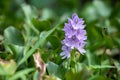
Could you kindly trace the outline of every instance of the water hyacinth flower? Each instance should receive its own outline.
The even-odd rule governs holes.
[[[68,23],[65,23],[63,31],[65,32],[65,37],[63,41],[62,42],[62,46],[63,44],[62,48],[63,52],[61,52],[62,59],[66,58],[70,58],[70,52],[74,49],[76,49],[82,54],[86,52],[84,48],[85,44],[86,44],[85,40],[87,39],[86,32],[87,31],[83,28],[85,28],[84,21],[81,17],[80,19],[76,13],[75,12],[72,16],[72,18],[68,18]]]

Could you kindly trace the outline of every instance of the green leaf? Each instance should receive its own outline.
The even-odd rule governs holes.
[[[86,68],[84,67],[81,71],[74,73],[70,71],[66,73],[65,78],[65,80],[88,80],[90,77],[91,72]]]
[[[15,28],[11,26],[7,28],[6,28],[4,32],[4,36],[6,41],[6,43],[13,44],[21,46],[25,45],[24,44],[24,40],[22,35],[20,31]]]
[[[115,68],[115,66],[105,65],[90,65],[91,68],[96,69],[109,68]]]
[[[109,48],[113,48],[113,44],[114,46],[113,41],[111,36],[104,36],[104,39],[107,47]]]
[[[54,76],[56,76],[62,79],[64,79],[64,75],[66,70],[64,69],[66,68],[61,67],[56,64],[52,62],[48,62],[47,64],[47,68],[49,75]]]
[[[116,37],[112,39],[114,40],[114,42],[116,45],[117,46],[120,48],[120,38]]]
[[[58,65],[52,62],[48,62],[47,64],[47,68],[49,75],[56,75],[57,69],[58,69]]]
[[[41,8],[42,6],[42,8],[52,4],[57,0],[31,0],[30,2],[35,6]]]
[[[39,78],[39,74],[38,70],[36,70],[33,76],[33,80],[37,80]]]
[[[31,6],[26,4],[22,4],[21,7],[24,13],[26,21],[28,24],[31,23],[32,17],[33,19],[36,15],[36,11],[35,8]]]
[[[0,75],[13,75],[16,70],[17,66],[15,62],[13,60],[7,61],[2,61],[1,59],[0,64]]]
[[[97,20],[102,17],[109,17],[111,13],[111,8],[102,1],[100,0],[94,0],[93,3],[88,3],[84,8],[82,14],[84,16],[87,21],[87,22],[91,22]]]
[[[18,64],[18,66],[25,62],[36,50],[38,48],[39,48],[41,45],[42,47],[45,42],[47,37],[54,31],[55,31],[55,30],[58,26],[57,24],[55,27],[48,31],[44,32],[43,31],[40,35],[40,39],[39,37],[38,42],[36,42],[33,48],[29,50],[26,54],[20,61]]]
[[[109,80],[111,79],[107,79],[105,76],[101,76],[97,75],[97,76],[90,77],[92,78],[89,80]]]
[[[102,1],[100,0],[95,0],[93,3],[94,7],[95,5],[96,10],[99,14],[100,15],[103,17],[109,17],[111,12],[111,8],[106,4]]]
[[[51,44],[54,50],[55,49],[56,49],[60,47],[61,45],[61,43],[59,39],[55,36],[49,36],[47,39]]]
[[[13,54],[15,59],[17,60],[21,59],[21,57],[23,54],[24,47],[22,46],[15,45],[13,44],[9,44],[8,47],[10,50],[11,53],[12,51],[12,55]]]
[[[41,32],[41,31],[45,30],[49,30],[50,28],[50,22],[48,21],[40,21],[36,19],[33,18],[32,21],[33,24],[36,28],[37,29]]]
[[[6,71],[5,71],[3,66],[0,64],[0,75],[8,75]]]
[[[82,14],[85,18],[87,21],[87,22],[91,22],[97,19],[98,17],[96,10],[94,6],[94,5],[89,3],[89,4],[86,5],[86,7],[84,7]]]
[[[46,77],[48,78],[44,80],[63,80],[55,76],[48,76],[50,77]]]
[[[56,19],[56,15],[53,11],[52,9],[48,8],[43,8],[43,10],[41,14],[41,19],[44,20],[52,19],[52,20]]]
[[[35,7],[31,7],[30,5],[22,4],[21,7],[24,13],[25,17],[26,25],[27,23],[27,30],[25,27],[26,31],[27,31],[28,28],[29,31],[30,27],[36,34],[39,34],[39,31],[34,27],[32,23],[32,19],[36,16],[36,11]]]
[[[19,71],[13,75],[13,76],[8,79],[11,80],[15,80],[19,78],[24,78],[25,76],[26,75],[31,72],[35,70],[34,68],[30,68],[28,69],[27,69]]]
[[[40,46],[44,46],[43,45],[46,41],[47,37],[49,37],[51,33],[53,33],[59,25],[58,23],[57,25],[50,30],[49,31],[45,31],[41,32],[40,37],[40,44],[41,42]]]

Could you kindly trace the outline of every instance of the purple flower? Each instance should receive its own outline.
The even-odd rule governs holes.
[[[63,52],[61,52],[62,59],[67,58],[71,57],[70,56],[70,52],[73,50],[71,49],[76,49],[82,54],[86,52],[84,48],[85,44],[86,44],[85,40],[87,39],[87,36],[85,36],[86,34],[86,30],[84,30],[85,27],[83,19],[79,18],[77,14],[75,13],[73,14],[71,20],[69,17],[68,19],[68,23],[65,23],[63,31],[65,31],[65,37],[63,41],[62,40],[63,47],[62,48]]]
[[[62,59],[67,58],[65,57],[69,58],[70,57],[70,53],[71,49],[67,46],[64,45],[62,48],[63,52],[59,55],[63,56]]]

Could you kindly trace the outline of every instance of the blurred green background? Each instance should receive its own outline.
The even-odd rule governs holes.
[[[120,80],[120,0],[0,0],[0,80],[37,80],[39,72],[35,68],[35,66],[32,55],[38,50],[40,53],[43,60],[47,65],[45,79],[47,75],[48,80],[60,80],[58,79],[65,80]],[[77,56],[77,62],[75,65],[76,73],[70,72],[68,67],[69,59],[62,60],[60,56],[61,48],[61,41],[64,37],[64,33],[62,30],[66,21],[69,16],[70,18],[73,13],[78,13],[79,17],[84,19],[86,27],[88,40],[87,39],[87,44],[85,48],[87,51],[85,55],[76,54]]]

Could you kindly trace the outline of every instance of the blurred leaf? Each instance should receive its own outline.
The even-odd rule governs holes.
[[[111,9],[107,4],[106,2],[106,4],[101,0],[94,0],[93,3],[94,7],[95,5],[96,10],[100,16],[105,17],[109,17],[111,13]]]
[[[64,68],[59,66],[56,64],[52,62],[48,62],[47,65],[47,70],[49,74],[50,75],[58,77],[62,79],[64,79],[65,69]]]
[[[98,17],[96,10],[94,6],[95,5],[88,3],[90,4],[87,4],[84,8],[82,12],[83,18],[84,16],[87,22],[91,22],[97,19]]]
[[[53,33],[56,29],[58,27],[59,23],[57,25],[56,23],[56,27],[55,25],[51,30],[47,31],[45,31],[41,32],[40,37],[40,44],[41,42],[40,46],[43,46],[45,44],[47,37],[49,37],[51,33]]]
[[[2,35],[0,33],[0,42],[4,40],[2,39],[4,39]]]
[[[89,66],[94,63],[94,59],[93,61],[94,57],[93,59],[92,56],[90,52],[90,51],[87,50],[86,57],[87,57],[87,61]]]
[[[45,80],[63,80],[55,76],[46,76]]]
[[[53,4],[56,0],[30,0],[31,3],[35,6],[40,8],[40,7],[44,8],[43,7],[49,6],[48,7]]]
[[[99,48],[105,44],[105,40],[103,38],[102,33],[102,29],[100,27],[96,27],[94,24],[96,23],[92,23],[92,25],[87,25],[90,27],[87,27],[87,34],[89,43],[87,44],[90,46],[88,46],[90,50],[94,51]],[[91,35],[92,35],[92,36],[91,37]],[[92,51],[92,53],[93,53],[93,52]],[[92,56],[92,55],[91,54],[91,56]]]
[[[11,53],[15,56],[14,57],[17,61],[20,60],[23,54],[24,47],[23,46],[13,45],[15,44],[11,44],[7,45],[7,48],[9,48]]]
[[[37,69],[33,75],[33,80],[37,80],[39,77],[39,73]]]
[[[36,19],[32,19],[32,21],[33,25],[37,28],[35,29],[38,29],[40,32],[44,30],[49,30],[50,29],[50,25],[49,21],[40,21]]]
[[[105,41],[106,43],[106,47],[111,48],[113,48],[113,41],[111,37],[109,36],[104,36]]]
[[[30,68],[23,70],[19,71],[7,80],[15,80],[20,78],[24,78],[26,74],[27,74],[35,70],[34,68]]]
[[[78,72],[82,71],[83,68],[87,66],[83,63],[81,63],[77,62],[76,64],[75,62],[75,71]]]
[[[39,34],[39,31],[34,27],[32,23],[32,19],[36,17],[37,16],[36,13],[37,15],[36,8],[35,7],[31,7],[31,6],[26,4],[22,4],[21,6],[25,16],[25,21],[28,26],[27,25],[28,29],[27,27],[28,31],[30,27],[36,34]]]
[[[48,31],[44,32],[43,31],[40,35],[40,39],[39,37],[38,42],[36,42],[33,48],[29,50],[26,54],[21,60],[18,64],[18,66],[22,64],[24,62],[35,52],[38,47],[43,46],[43,45],[45,42],[47,37],[53,32],[54,32],[54,29],[55,31],[58,26],[57,24],[55,27]]]
[[[90,65],[91,68],[96,69],[109,68],[115,68],[115,66],[105,65]]]
[[[59,39],[55,36],[49,36],[47,39],[51,44],[54,50],[55,49],[56,49],[60,47],[61,45],[61,43]]]
[[[66,73],[65,77],[66,79],[64,80],[88,80],[90,76],[91,73],[90,72],[87,68],[84,68],[80,71],[75,73],[71,72],[70,71]]]
[[[47,68],[49,75],[56,75],[57,73],[56,74],[58,67],[58,65],[52,62],[48,62],[47,64]]]
[[[3,66],[0,64],[0,76],[3,75],[1,76],[5,75],[8,75],[6,71],[5,71]]]
[[[118,61],[114,61],[114,63],[118,71],[120,71],[120,63]]]
[[[113,39],[115,44],[120,48],[120,38],[116,37],[114,38]]]
[[[27,23],[30,23],[30,19],[31,21],[33,17],[34,18],[36,15],[36,13],[35,8],[31,7],[31,6],[26,4],[22,4],[21,6],[23,10],[24,14],[26,18]]]
[[[55,14],[52,9],[46,8],[44,8],[42,12],[41,17],[42,20],[55,19],[57,18]]]
[[[111,80],[109,79],[108,79],[104,76],[100,76],[96,75],[98,76],[94,76],[89,80]]]
[[[84,8],[82,14],[85,18],[87,21],[87,22],[91,22],[96,20],[102,17],[109,17],[111,13],[111,8],[106,4],[102,1],[100,0],[94,0],[92,3],[88,3]]]
[[[1,71],[0,69],[0,75],[13,75],[15,72],[17,67],[16,63],[12,60],[8,61],[3,61],[5,60],[0,59],[0,67]]]
[[[18,46],[23,46],[24,44],[24,40],[22,35],[20,31],[15,28],[11,26],[7,28],[6,28],[4,32],[4,36],[7,43],[11,44],[20,45]]]

